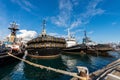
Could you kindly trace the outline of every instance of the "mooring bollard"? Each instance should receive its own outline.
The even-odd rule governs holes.
[[[87,67],[79,66],[77,66],[78,72],[78,76],[83,77],[83,79],[77,79],[80,80],[91,80],[89,76],[89,71]]]

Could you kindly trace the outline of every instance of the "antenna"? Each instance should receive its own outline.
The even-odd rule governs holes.
[[[42,35],[46,35],[46,28],[45,30],[46,21],[44,20],[43,19],[42,28],[43,26]]]
[[[44,19],[43,22],[43,30],[45,30],[46,21]]]
[[[86,29],[84,32],[85,39],[87,37],[86,33]]]

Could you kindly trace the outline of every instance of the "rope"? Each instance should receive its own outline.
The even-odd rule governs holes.
[[[81,79],[85,79],[85,77],[81,77],[76,74],[78,73],[68,72],[66,71],[53,68],[44,66],[39,64],[34,63],[24,59],[22,59],[13,55],[13,54],[8,53],[8,55],[9,55],[13,57],[26,63],[35,67],[42,68],[40,69],[45,69],[53,71],[59,73],[71,76]]]

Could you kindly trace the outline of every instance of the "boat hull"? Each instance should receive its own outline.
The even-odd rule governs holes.
[[[65,52],[79,52],[87,50],[85,49],[77,48],[75,49],[68,48],[63,50]]]
[[[1,54],[0,55],[0,66],[3,66],[11,64],[14,62],[19,61],[6,53],[8,52]],[[24,54],[24,52],[21,53],[21,52],[17,53],[14,53],[15,56],[22,58]]]
[[[35,58],[48,59],[56,58],[60,56],[61,50],[60,48],[39,48],[35,49],[27,49],[28,55],[29,56]]]
[[[62,50],[66,53],[80,53],[78,54],[83,53],[85,53],[87,49],[85,45],[74,45],[76,46],[68,47]]]

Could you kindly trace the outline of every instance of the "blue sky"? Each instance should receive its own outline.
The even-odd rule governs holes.
[[[70,28],[71,33],[75,36],[79,43],[80,41],[81,43],[83,36],[83,31],[86,30],[89,37],[91,37],[92,40],[96,42],[116,42],[120,41],[120,4],[120,0],[0,0],[0,39],[4,39],[10,32],[7,28],[9,27],[10,22],[15,21],[19,24],[19,27],[22,31],[19,32],[19,34],[24,34],[24,31],[32,34],[32,31],[34,35],[32,37],[36,35],[37,34],[38,36],[41,32],[42,26],[41,28],[42,20],[45,19],[46,21],[46,25],[47,33],[51,35],[58,36],[63,36],[63,37],[67,36],[67,29]]]

